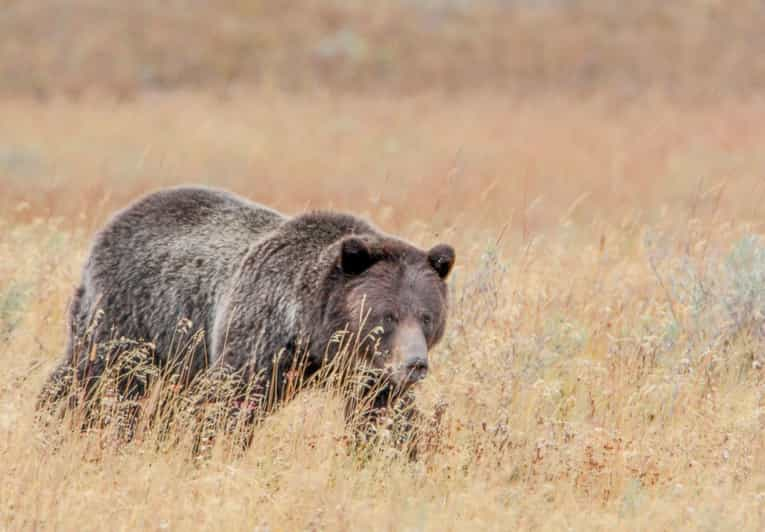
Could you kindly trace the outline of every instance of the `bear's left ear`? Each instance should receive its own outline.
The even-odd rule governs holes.
[[[449,274],[453,266],[455,259],[455,251],[451,246],[444,244],[439,244],[434,247],[428,252],[427,256],[429,264],[433,267],[441,279],[445,279]]]
[[[376,253],[370,243],[364,239],[355,236],[351,236],[342,241],[340,255],[340,265],[343,272],[349,275],[357,275],[362,273],[374,264],[380,259],[379,253]]]

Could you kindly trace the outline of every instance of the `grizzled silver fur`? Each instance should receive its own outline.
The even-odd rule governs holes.
[[[153,192],[115,215],[96,236],[70,309],[70,333],[63,362],[50,378],[49,387],[69,371],[88,391],[113,361],[104,356],[89,356],[87,346],[99,346],[118,336],[154,344],[154,364],[166,367],[179,322],[185,319],[205,335],[182,368],[190,381],[207,368],[222,368],[241,375],[261,393],[272,383],[282,383],[297,354],[298,346],[307,346],[303,378],[312,375],[326,363],[328,341],[337,330],[362,326],[357,313],[362,298],[370,308],[370,327],[383,322],[385,331],[365,357],[372,366],[384,368],[409,356],[405,349],[416,349],[418,378],[427,370],[427,350],[441,339],[446,318],[446,279],[454,260],[454,251],[443,243],[427,252],[381,232],[355,216],[319,212],[290,217],[227,192],[203,187],[180,187]],[[60,389],[40,396],[55,402],[68,391]],[[394,384],[403,389],[407,378],[399,375]],[[125,391],[140,395],[142,387]]]

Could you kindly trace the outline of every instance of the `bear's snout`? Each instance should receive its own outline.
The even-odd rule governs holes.
[[[398,380],[400,384],[411,384],[420,380],[424,379],[428,371],[428,348],[426,340],[422,330],[416,322],[402,324],[397,331],[394,343],[394,351],[396,363],[398,367]]]
[[[407,372],[409,381],[414,382],[424,379],[428,371],[428,362],[427,358],[415,357],[408,360],[405,364],[405,371]]]

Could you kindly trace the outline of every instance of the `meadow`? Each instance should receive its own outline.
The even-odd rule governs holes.
[[[3,104],[1,114],[15,129],[4,129],[0,315],[3,338],[0,430],[2,526],[7,529],[200,528],[260,529],[460,529],[559,528],[590,529],[760,528],[763,516],[763,336],[765,244],[762,240],[762,128],[753,118],[765,109],[759,102],[686,110],[650,97],[619,108],[604,99],[575,104],[559,98],[520,102],[491,93],[454,100],[437,94],[391,102],[368,98],[297,97],[255,92],[223,102],[194,92],[130,103],[57,101],[44,106],[19,100]],[[422,385],[418,402],[426,413],[445,400],[442,443],[416,464],[385,451],[361,467],[343,445],[342,405],[324,393],[306,393],[257,429],[254,447],[241,458],[221,452],[198,464],[182,449],[161,451],[143,442],[115,448],[96,434],[72,434],[52,453],[33,417],[34,397],[62,352],[65,336],[65,310],[94,231],[116,207],[154,187],[185,181],[223,186],[288,212],[324,207],[351,211],[424,246],[445,239],[458,249],[458,264],[451,280],[452,306],[447,335],[432,357],[432,373]]]
[[[554,78],[555,91],[512,91],[493,81],[451,91],[390,83],[382,92],[332,79],[303,91],[239,80],[222,91],[197,80],[164,90],[48,90],[56,81],[31,74],[26,78],[46,88],[46,93],[4,83],[0,109],[0,530],[615,530],[762,530],[765,526],[765,154],[765,105],[753,77],[726,77],[725,70],[687,66],[684,82],[704,91],[670,92],[672,69],[661,63],[654,72],[670,81],[630,92],[614,86],[581,92]],[[226,188],[290,214],[325,208],[351,212],[424,247],[446,240],[457,249],[457,263],[450,279],[451,314],[444,339],[431,355],[430,374],[419,386],[418,405],[427,416],[441,411],[439,440],[415,463],[386,446],[362,461],[348,448],[340,400],[318,390],[302,394],[256,429],[253,447],[241,455],[220,444],[200,460],[187,447],[154,445],[152,431],[119,446],[108,432],[63,432],[56,442],[35,421],[34,402],[45,378],[61,357],[66,336],[66,310],[93,235],[115,209],[159,186],[197,182]],[[9,73],[13,63],[0,53],[0,62]],[[647,51],[635,64],[653,65]]]

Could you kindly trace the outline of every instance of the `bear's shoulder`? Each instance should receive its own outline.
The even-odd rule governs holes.
[[[294,217],[286,221],[279,229],[280,233],[289,239],[303,241],[319,247],[326,247],[349,235],[367,235],[371,237],[382,237],[382,233],[370,223],[358,217],[348,214],[329,211],[311,211]]]

